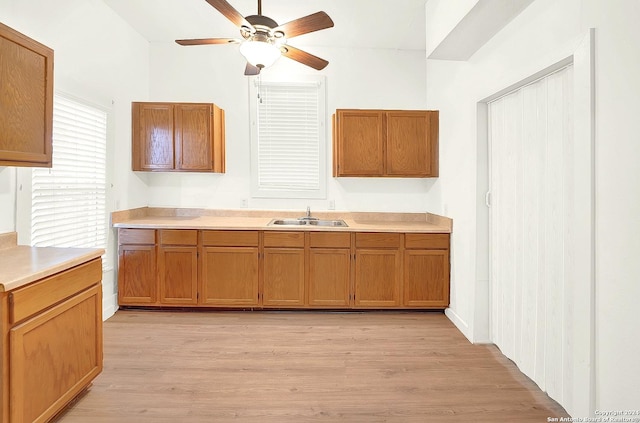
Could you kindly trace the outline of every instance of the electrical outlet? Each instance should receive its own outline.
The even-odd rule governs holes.
[[[335,200],[329,200],[328,207],[329,210],[335,210]]]
[[[248,208],[248,200],[246,199],[242,199],[241,202],[241,208]]]

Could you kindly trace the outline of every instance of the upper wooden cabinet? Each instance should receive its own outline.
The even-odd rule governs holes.
[[[439,111],[340,110],[333,116],[333,175],[339,177],[438,177],[438,137]]]
[[[53,50],[0,23],[0,166],[52,167],[53,78]]]
[[[132,169],[138,171],[165,171],[210,172],[225,173],[225,134],[224,111],[215,105],[206,103],[151,103],[133,102],[132,107]]]

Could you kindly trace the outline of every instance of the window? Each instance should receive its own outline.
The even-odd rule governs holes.
[[[35,246],[90,247],[106,248],[107,225],[106,212],[106,159],[107,113],[103,111],[58,94],[54,95],[53,119],[53,167],[49,169],[35,167],[32,171],[32,199],[31,244]]]
[[[265,81],[260,78],[250,80],[252,159],[252,193],[253,197],[276,198],[326,198],[325,89],[323,77],[316,77],[290,82]]]

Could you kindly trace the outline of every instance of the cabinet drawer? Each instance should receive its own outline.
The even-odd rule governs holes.
[[[448,234],[427,234],[407,233],[405,236],[405,248],[410,249],[449,249],[450,235]]]
[[[246,246],[258,246],[258,231],[203,231],[203,246],[235,246],[239,247]]]
[[[159,233],[160,243],[164,245],[197,245],[197,230],[160,230]]]
[[[118,234],[119,244],[155,244],[155,229],[119,229]]]
[[[310,232],[310,247],[314,247],[341,248],[349,248],[351,243],[351,234],[347,232]]]
[[[400,233],[356,233],[356,248],[400,248]]]
[[[269,232],[264,232],[264,247],[304,247],[304,232]]]
[[[11,323],[18,322],[91,286],[100,282],[102,278],[102,260],[98,258],[91,261],[29,285],[15,290],[9,294],[10,310],[10,317]]]

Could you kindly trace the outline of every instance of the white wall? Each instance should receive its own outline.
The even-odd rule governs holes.
[[[54,90],[58,90],[110,110],[111,130],[108,148],[113,168],[108,169],[111,203],[108,209],[140,207],[147,204],[146,187],[142,179],[130,171],[130,127],[131,121],[130,102],[134,99],[144,99],[148,94],[148,43],[100,0],[0,0],[0,21],[54,49]],[[24,192],[18,192],[17,199],[13,174],[15,168],[0,168],[0,232],[14,229],[13,210],[18,200],[23,207],[28,207]],[[114,273],[111,269],[104,274],[104,289],[105,319],[116,309]],[[17,226],[21,242],[28,242],[30,213],[23,208],[17,213]],[[17,170],[19,183],[30,184],[28,167]],[[113,267],[115,259],[113,233],[111,233],[109,244],[111,261],[106,267]]]
[[[6,167],[0,166],[0,233],[10,232],[15,231],[15,201],[16,203],[15,192],[16,170],[12,167]]]
[[[637,300],[640,296],[640,261],[636,260],[640,249],[640,200],[639,192],[640,168],[637,164],[640,148],[637,135],[640,131],[640,103],[636,102],[640,95],[640,49],[640,31],[636,28],[640,15],[640,4],[635,0],[537,0],[466,62],[427,61],[427,107],[440,109],[441,169],[440,179],[443,208],[455,222],[452,244],[452,303],[448,314],[460,329],[472,340],[483,331],[477,326],[484,323],[475,321],[475,300],[486,294],[477,288],[482,285],[475,271],[484,265],[476,262],[476,234],[478,230],[476,196],[477,170],[477,102],[573,54],[590,27],[596,27],[596,58],[595,233],[596,239],[595,262],[584,266],[594,265],[596,282],[595,341],[595,391],[591,411],[637,409],[640,389],[640,338],[640,321],[637,317]]]
[[[427,16],[436,16],[438,19],[432,19],[426,27],[426,55],[428,58],[431,54],[455,28],[460,22],[473,8],[480,0],[458,0],[454,2],[447,0],[429,0],[426,5],[426,12]]]
[[[184,47],[171,43],[152,43],[150,98],[159,101],[191,101],[214,102],[226,111],[226,149],[227,171],[224,175],[200,174],[151,174],[142,176],[148,181],[150,206],[225,208],[239,208],[243,199],[249,199],[249,209],[285,209],[304,210],[308,204],[315,210],[327,210],[329,199],[334,199],[337,210],[366,210],[419,212],[439,210],[439,192],[434,179],[335,178],[329,177],[326,200],[279,200],[251,199],[250,186],[250,142],[248,78],[243,75],[245,63],[236,45],[224,45]],[[426,106],[426,82],[424,78],[426,63],[423,52],[413,51],[375,49],[350,49],[310,47],[294,44],[330,61],[328,67],[320,73],[327,76],[327,112],[326,141],[331,142],[331,114],[338,108],[355,108],[422,109]],[[316,71],[282,57],[273,67],[263,71],[264,77],[288,74],[318,74]],[[327,148],[327,173],[331,176],[331,149]]]

